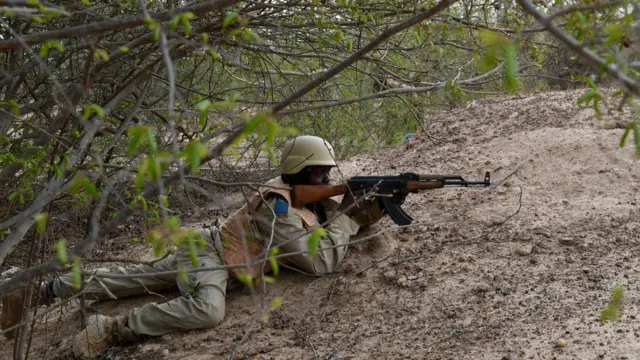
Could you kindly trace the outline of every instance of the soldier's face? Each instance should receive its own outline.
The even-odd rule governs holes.
[[[331,167],[327,166],[321,167],[313,167],[310,172],[308,180],[310,185],[326,185],[330,184],[330,175]]]

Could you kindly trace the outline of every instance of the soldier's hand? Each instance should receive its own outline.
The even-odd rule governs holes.
[[[350,216],[362,210],[363,208],[362,197],[357,195],[350,191],[348,191],[343,197],[342,201],[338,209],[339,212],[343,212],[347,215]],[[356,198],[353,196],[355,195],[358,197],[357,204],[352,207],[350,206],[356,203]]]

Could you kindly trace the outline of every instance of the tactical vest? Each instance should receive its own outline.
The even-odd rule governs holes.
[[[256,260],[264,251],[269,238],[264,238],[259,232],[256,225],[252,222],[252,217],[263,203],[263,199],[267,199],[270,195],[275,194],[281,195],[287,202],[290,208],[302,218],[302,226],[308,229],[318,224],[315,214],[306,208],[292,208],[289,186],[279,177],[270,181],[266,185],[271,186],[262,192],[255,192],[246,204],[230,216],[221,224],[220,229],[224,253],[224,260],[227,265],[245,264]],[[242,273],[250,275],[255,279],[260,278],[262,262],[252,266],[229,269],[230,275],[234,277]],[[266,261],[264,268],[265,274],[271,271],[270,262]]]

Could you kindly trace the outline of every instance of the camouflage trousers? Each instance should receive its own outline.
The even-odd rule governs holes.
[[[181,281],[177,274],[162,274],[162,272],[177,270],[179,266],[188,269],[193,269],[188,250],[180,249],[173,254],[152,265],[139,265],[128,267],[101,268],[93,271],[97,273],[122,274],[144,274],[144,277],[100,278],[107,289],[118,298],[178,289],[182,296],[163,303],[152,302],[138,308],[128,310],[128,327],[137,335],[145,335],[158,336],[172,332],[215,327],[223,321],[225,314],[225,299],[229,277],[226,270],[218,270],[187,273],[187,282]],[[197,248],[197,259],[198,267],[211,267],[223,265],[221,246],[216,226],[198,230],[207,242],[205,249]],[[65,274],[51,284],[56,297],[67,298],[82,290],[73,288],[71,274]],[[94,280],[84,286],[87,300],[102,300],[111,299],[106,290]]]

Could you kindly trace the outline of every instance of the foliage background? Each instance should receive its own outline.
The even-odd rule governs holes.
[[[468,101],[509,93],[586,86],[581,103],[608,112],[639,93],[636,80],[637,10],[628,1],[460,1],[336,0],[250,1],[217,0],[200,2],[170,1],[67,1],[5,0],[0,8],[5,16],[0,21],[0,102],[0,198],[2,203],[0,265],[3,270],[15,265],[28,270],[0,286],[0,295],[16,288],[21,280],[30,284],[72,262],[80,269],[83,256],[110,237],[121,235],[150,241],[160,256],[168,244],[149,234],[149,230],[172,231],[204,206],[219,203],[222,195],[242,189],[246,193],[249,183],[261,182],[277,172],[278,148],[293,134],[313,134],[330,139],[341,159],[402,142],[408,132],[420,132],[428,138],[431,114],[464,106]],[[620,104],[607,104],[598,89],[603,85],[619,87]],[[635,123],[625,124],[637,143],[640,139]],[[410,24],[406,21],[422,14],[426,20]],[[380,42],[370,51],[361,51],[371,42]],[[434,145],[447,140],[430,138]],[[550,19],[560,32],[551,30]],[[231,210],[219,207],[220,215]]]

